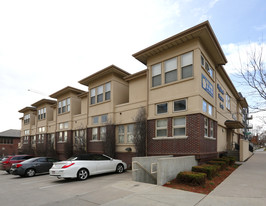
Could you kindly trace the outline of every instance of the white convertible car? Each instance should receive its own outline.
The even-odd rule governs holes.
[[[91,175],[113,172],[121,173],[125,171],[127,167],[126,163],[122,162],[121,160],[113,159],[105,155],[99,154],[83,154],[85,155],[80,155],[74,156],[65,161],[62,161],[54,163],[52,167],[49,171],[50,176],[55,176],[59,178],[66,178],[64,179],[72,178],[76,178],[79,180],[85,180]]]

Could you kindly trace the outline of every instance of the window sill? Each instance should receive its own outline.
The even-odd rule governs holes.
[[[156,140],[167,140],[182,139],[186,139],[189,137],[187,136],[175,136],[173,137],[156,137],[151,139]]]
[[[56,142],[59,143],[68,143],[65,141],[58,141],[60,142]]]
[[[103,140],[90,140],[90,142],[103,142]]]
[[[134,146],[134,143],[117,143],[117,146],[130,146],[128,145]]]
[[[166,84],[165,83],[154,87],[153,88],[151,84],[150,86],[150,90],[158,89],[164,87],[166,87],[171,85],[180,83],[194,79],[194,76],[186,78],[183,79],[180,79],[176,81],[171,82]]]
[[[204,136],[205,139],[216,140],[216,139],[217,138],[211,137]]]

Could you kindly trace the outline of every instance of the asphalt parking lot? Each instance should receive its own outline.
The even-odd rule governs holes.
[[[24,205],[63,205],[99,205],[103,203],[102,201],[108,196],[108,186],[116,183],[120,181],[131,181],[131,172],[127,171],[121,174],[114,173],[89,177],[86,181],[68,180],[59,180],[55,177],[52,177],[48,175],[41,175],[28,178],[22,178],[18,176],[10,175],[3,171],[0,171],[0,204],[5,206]],[[109,197],[114,199],[119,197]],[[128,194],[116,194],[119,195],[126,195]]]

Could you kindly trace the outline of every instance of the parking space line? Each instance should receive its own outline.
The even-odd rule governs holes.
[[[57,185],[53,185],[41,187],[38,189],[45,189],[53,187],[56,187],[61,185],[63,184],[55,184]]]

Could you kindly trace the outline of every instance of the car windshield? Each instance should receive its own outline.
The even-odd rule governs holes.
[[[77,157],[70,157],[70,158],[65,161],[70,161],[77,160]]]

